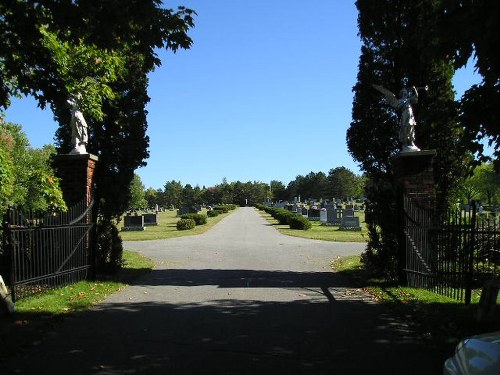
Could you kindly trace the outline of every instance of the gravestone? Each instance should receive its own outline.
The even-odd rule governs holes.
[[[145,214],[141,215],[144,217],[144,225],[147,226],[154,226],[158,225],[157,216],[157,214],[149,213],[151,214]]]
[[[314,221],[319,221],[320,219],[320,211],[319,209],[315,209],[311,208],[308,212],[308,216],[309,220]]]
[[[124,225],[121,230],[128,231],[141,231],[145,230],[144,220],[144,216],[125,216],[124,219]]]
[[[360,224],[359,221],[359,217],[348,217],[344,216],[341,223],[340,228],[342,230],[361,230]]]
[[[341,225],[342,217],[342,210],[338,209],[330,209],[328,210],[327,211],[327,224],[332,225],[340,226]]]
[[[320,212],[320,222],[323,223],[327,223],[327,210],[325,209],[321,209]]]
[[[354,211],[351,207],[351,209],[347,209],[347,208],[343,210],[343,217],[353,217],[354,215]]]
[[[177,216],[183,216],[181,215],[192,213],[196,214],[200,211],[196,208],[198,207],[186,206],[180,208],[177,213]]]
[[[302,207],[301,212],[302,216],[307,217],[308,217],[308,209],[306,207]]]

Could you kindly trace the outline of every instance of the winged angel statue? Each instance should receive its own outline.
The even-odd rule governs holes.
[[[84,117],[82,113],[79,108],[78,102],[81,96],[71,97],[66,101],[71,107],[71,120],[70,124],[72,131],[72,139],[73,149],[69,154],[87,154],[86,147],[88,140],[88,127]]]
[[[418,95],[417,88],[413,87],[411,89],[403,88],[399,94],[400,98],[399,99],[389,90],[379,85],[372,84],[373,87],[385,96],[391,106],[400,112],[399,123],[400,127],[399,134],[399,139],[402,144],[402,148],[401,152],[410,152],[421,151],[415,144],[415,131],[416,121],[413,113],[412,104],[418,103]]]

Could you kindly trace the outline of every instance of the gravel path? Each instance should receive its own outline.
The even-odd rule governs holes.
[[[156,269],[133,285],[113,295],[87,313],[67,320],[40,345],[30,352],[21,360],[13,361],[10,368],[18,373],[117,374],[428,374],[437,373],[432,353],[409,332],[406,325],[394,318],[382,305],[372,302],[362,291],[351,288],[341,276],[330,271],[330,263],[335,257],[362,253],[365,244],[317,241],[285,236],[280,234],[252,208],[240,208],[203,235],[163,240],[123,243],[126,249],[136,250],[155,260]]]

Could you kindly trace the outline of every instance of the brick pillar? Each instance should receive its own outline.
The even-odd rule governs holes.
[[[397,186],[402,193],[419,201],[428,208],[434,208],[436,196],[436,191],[434,175],[434,159],[436,155],[436,150],[423,150],[415,152],[400,153],[394,160],[394,174]]]
[[[92,198],[93,182],[94,173],[98,157],[91,154],[66,154],[62,155],[57,155],[54,159],[54,166],[56,170],[56,174],[61,180],[60,184],[64,199],[68,207],[71,207],[77,203],[81,202],[85,197],[88,206]]]
[[[411,199],[412,205],[426,211],[435,209],[436,199],[436,191],[434,175],[434,159],[436,155],[436,150],[421,150],[423,151],[400,153],[394,160],[393,168],[396,186],[398,189],[398,240],[399,244],[398,265],[398,270],[399,282],[404,285],[409,281],[405,269],[413,267],[407,264],[407,237],[405,233],[405,225],[407,215],[411,215],[413,220],[418,220],[419,214],[415,215],[415,210],[411,208],[411,212],[407,212],[407,202],[403,199],[403,195]]]

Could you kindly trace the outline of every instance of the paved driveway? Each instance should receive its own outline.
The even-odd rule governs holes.
[[[87,313],[67,320],[39,346],[11,366],[17,373],[120,374],[434,374],[437,367],[426,347],[413,337],[404,324],[393,317],[382,305],[372,302],[361,291],[347,287],[347,282],[330,270],[330,263],[336,256],[358,254],[364,250],[364,244],[323,242],[282,236],[252,208],[240,208],[204,235],[166,240],[124,243],[124,248],[137,250],[156,261],[156,269],[135,284],[113,295]]]

